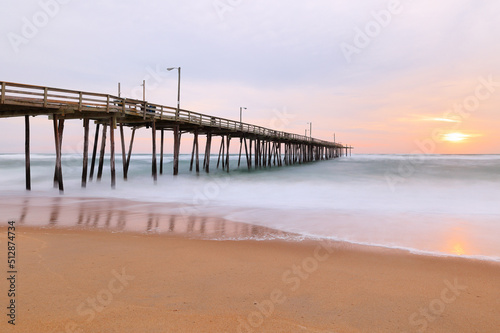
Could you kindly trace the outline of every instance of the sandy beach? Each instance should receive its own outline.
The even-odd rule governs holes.
[[[222,240],[198,239],[179,234],[134,232],[103,229],[31,226],[27,223],[16,226],[17,265],[18,272],[16,289],[16,326],[9,325],[7,314],[9,280],[3,279],[1,299],[4,315],[0,325],[2,332],[310,332],[497,332],[500,326],[500,304],[499,263],[458,258],[417,255],[402,251],[360,246],[340,242],[265,240]],[[7,221],[3,221],[0,236],[0,257],[7,258]],[[71,218],[62,214],[56,219]],[[140,219],[140,214],[129,214]]]

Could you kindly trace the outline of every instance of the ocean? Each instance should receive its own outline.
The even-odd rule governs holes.
[[[243,157],[241,169],[237,168],[238,155],[230,155],[230,173],[216,169],[217,160],[212,157],[210,174],[189,172],[190,155],[181,155],[179,176],[172,176],[172,155],[165,155],[164,172],[155,184],[151,176],[151,155],[132,154],[128,182],[122,179],[120,154],[116,156],[117,178],[116,190],[110,187],[109,160],[106,160],[102,182],[89,182],[86,189],[81,189],[81,154],[63,154],[64,198],[114,198],[154,204],[164,213],[179,216],[224,218],[231,221],[247,223],[298,235],[300,239],[323,238],[384,247],[406,249],[414,252],[436,255],[461,256],[500,261],[500,155],[358,155],[300,165],[266,168],[248,171]],[[0,197],[61,198],[59,192],[52,187],[55,156],[50,154],[31,154],[32,177],[32,192],[24,192],[24,154],[0,154]]]

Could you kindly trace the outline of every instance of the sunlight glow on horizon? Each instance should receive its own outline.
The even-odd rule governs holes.
[[[443,135],[442,138],[444,141],[453,142],[458,143],[456,142],[461,142],[465,141],[471,137],[476,136],[478,135],[471,135],[458,132],[451,132],[453,133],[448,133]]]

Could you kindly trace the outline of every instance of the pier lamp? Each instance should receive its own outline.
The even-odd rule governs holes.
[[[178,70],[178,90],[177,105],[176,118],[180,117],[179,116],[180,108],[180,90],[181,72],[181,67],[170,67],[172,68],[167,68],[167,71],[170,71],[176,69]]]
[[[312,122],[310,122],[306,123],[310,125],[309,133],[310,135],[310,138],[312,138]]]
[[[145,96],[146,92],[146,80],[143,80],[143,83],[141,85],[143,88],[143,101],[146,101],[145,97],[147,96]]]
[[[242,110],[245,109],[245,110],[248,108],[244,107],[240,107],[240,125],[241,127],[242,119]]]

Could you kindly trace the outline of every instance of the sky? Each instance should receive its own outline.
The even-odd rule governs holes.
[[[391,154],[432,153],[474,154],[499,153],[500,103],[500,2],[493,0],[476,1],[470,0],[413,1],[343,0],[288,1],[238,0],[133,1],[129,0],[33,0],[15,1],[4,0],[0,16],[0,81],[21,83],[117,95],[118,81],[124,97],[142,98],[142,82],[146,79],[146,100],[175,107],[177,95],[177,73],[166,67],[181,67],[181,107],[198,112],[238,120],[240,107],[245,107],[242,121],[303,135],[312,122],[312,137],[339,142],[355,147],[353,153]],[[0,120],[1,152],[24,152],[24,123],[22,118],[6,119]],[[32,118],[32,152],[54,152],[52,125],[45,117]],[[66,122],[63,152],[78,152],[82,146],[82,123],[76,120]],[[144,130],[138,134],[136,152],[151,151],[150,134]],[[181,152],[189,152],[191,136],[186,135]],[[167,148],[173,139],[167,136]]]

